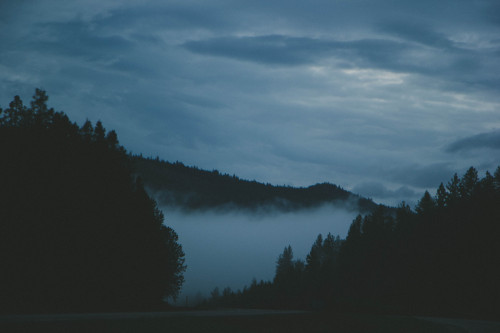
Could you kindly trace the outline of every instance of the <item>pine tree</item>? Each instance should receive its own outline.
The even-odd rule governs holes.
[[[286,248],[285,246],[283,253],[279,255],[277,262],[275,278],[274,277],[275,282],[279,283],[286,280],[290,275],[293,269],[293,253],[292,249],[289,244]]]
[[[421,215],[428,215],[432,213],[433,212],[436,205],[433,199],[428,191],[425,191],[424,195],[423,196],[415,208],[416,212]]]
[[[444,208],[448,200],[448,193],[445,188],[443,184],[444,183],[440,183],[436,193],[435,202],[438,208]]]
[[[472,197],[477,185],[479,181],[478,174],[476,169],[472,167],[470,167],[464,175],[461,180],[459,184],[459,188],[460,194],[462,198],[466,198],[468,199]]]
[[[450,182],[446,185],[446,189],[448,190],[447,200],[446,204],[449,206],[454,204],[457,203],[460,198],[460,179],[457,174],[456,172]]]

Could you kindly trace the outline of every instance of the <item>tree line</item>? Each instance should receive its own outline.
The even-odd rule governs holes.
[[[145,158],[140,155],[135,155],[132,159],[136,171],[161,204],[187,210],[199,210],[215,208],[223,209],[230,207],[253,210],[260,209],[275,209],[287,211],[318,206],[327,203],[339,204],[351,209],[363,212],[372,212],[377,206],[373,201],[350,192],[336,185],[328,183],[317,184],[303,188],[299,188],[288,186],[278,186],[240,179],[234,175],[223,174],[216,170],[210,171],[202,170],[196,167],[189,167],[180,162],[171,163],[157,158]]]
[[[145,191],[141,180],[133,174],[129,155],[119,143],[115,131],[107,132],[100,121],[94,125],[88,120],[81,127],[70,121],[66,114],[47,107],[48,97],[44,91],[37,89],[29,106],[25,105],[17,95],[7,108],[0,111],[0,312],[23,313],[29,312],[108,311],[141,310],[162,307],[165,297],[177,295],[183,282],[184,254],[175,231],[163,224],[163,215],[156,203]]]
[[[345,240],[329,235],[324,239],[319,235],[305,261],[294,260],[292,248],[288,246],[278,258],[274,280],[267,282],[254,280],[250,286],[236,292],[226,289],[221,293],[213,293],[205,305],[218,306],[289,308],[332,308],[351,311],[374,311],[390,313],[425,314],[499,318],[500,314],[500,221],[500,166],[492,176],[489,172],[480,180],[477,170],[472,167],[461,178],[456,174],[446,185],[441,182],[434,197],[427,191],[413,210],[403,201],[395,211],[389,211],[382,207],[365,216],[358,215],[351,224]]]

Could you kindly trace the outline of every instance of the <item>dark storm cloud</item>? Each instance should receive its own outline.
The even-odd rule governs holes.
[[[430,28],[410,22],[401,22],[395,21],[393,22],[384,22],[379,24],[380,31],[399,37],[407,41],[419,43],[427,46],[444,49],[455,49],[455,44],[447,38],[444,34],[434,31]]]
[[[386,171],[388,178],[400,183],[406,184],[420,188],[436,188],[441,182],[446,183],[453,175],[456,172],[449,163],[434,163],[432,164],[422,165],[416,164],[414,165],[400,166],[389,168]]]
[[[181,30],[197,28],[203,28],[215,30],[221,29],[230,25],[233,17],[224,14],[224,10],[216,10],[214,7],[201,4],[198,5],[186,3],[182,4],[170,4],[166,3],[151,7],[145,6],[136,6],[125,8],[120,8],[109,11],[106,15],[99,17],[94,20],[95,24],[101,27],[126,30],[140,25],[140,30],[146,30],[143,28],[164,28],[177,30]]]
[[[118,35],[112,35],[108,36],[104,35],[102,31],[92,29],[92,26],[85,22],[78,20],[61,23],[45,23],[39,25],[39,32],[40,36],[35,46],[41,52],[63,54],[72,57],[80,57],[94,59],[98,59],[105,58],[110,56],[115,57],[125,53],[133,49],[133,43]]]
[[[491,2],[487,4],[482,12],[487,21],[499,26],[500,26],[500,14],[499,16],[500,10],[500,3],[497,1],[491,1]]]
[[[133,74],[138,73],[145,76],[154,77],[158,74],[154,67],[147,63],[139,61],[132,61],[120,58],[115,60],[107,66],[108,69],[117,70],[115,71]]]
[[[495,150],[500,150],[500,130],[496,130],[491,132],[483,133],[457,140],[446,147],[446,152],[454,153],[462,151],[466,151],[484,148]]]
[[[386,62],[386,58],[395,57],[406,48],[401,43],[385,40],[362,40],[345,42],[332,40],[326,40],[302,37],[295,37],[280,35],[266,35],[268,36],[244,37],[226,37],[197,41],[190,41],[184,44],[184,47],[192,52],[207,55],[218,56],[266,64],[291,65],[298,65],[314,63],[323,58],[335,56],[348,58],[353,55],[365,59],[371,63]]]
[[[184,47],[192,52],[205,55],[219,56],[241,60],[251,61],[260,63],[269,64],[296,65],[311,62],[314,56],[313,50],[322,52],[326,51],[324,45],[308,38],[293,38],[275,35],[276,36],[244,37],[229,37],[217,38],[200,41],[191,41],[184,44]]]
[[[318,64],[325,60],[332,59],[343,62],[345,68],[375,68],[404,73],[413,73],[436,78],[440,80],[449,81],[448,87],[464,85],[487,89],[495,89],[500,85],[500,80],[491,74],[489,63],[497,61],[498,56],[495,51],[480,54],[472,51],[456,47],[454,43],[442,35],[429,29],[415,25],[393,24],[383,25],[384,30],[402,37],[401,41],[380,38],[364,39],[345,41],[304,37],[297,37],[282,35],[271,35],[244,37],[230,36],[213,38],[186,42],[182,45],[191,52],[203,55],[221,57],[270,65],[292,66]],[[442,54],[442,49],[446,49],[446,54]],[[420,46],[412,42],[420,43],[425,46]],[[444,60],[436,61],[439,57]]]

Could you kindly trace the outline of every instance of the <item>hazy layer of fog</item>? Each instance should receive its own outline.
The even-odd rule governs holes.
[[[272,280],[275,270],[275,263],[278,256],[288,244],[292,246],[295,258],[305,258],[318,234],[325,235],[329,232],[344,238],[356,213],[332,206],[323,206],[319,208],[286,213],[280,212],[264,214],[253,214],[243,211],[183,213],[169,209],[163,209],[165,216],[165,223],[177,232],[185,253],[188,268],[185,274],[185,281],[179,301],[183,305],[187,294],[191,300],[200,291],[205,297],[217,286],[222,289],[228,286],[235,290],[251,283],[252,278],[267,280]]]

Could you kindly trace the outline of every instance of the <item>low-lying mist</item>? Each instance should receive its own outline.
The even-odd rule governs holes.
[[[187,267],[184,284],[177,304],[184,305],[188,295],[191,304],[201,296],[207,297],[216,286],[221,290],[226,287],[236,290],[250,284],[253,278],[259,280],[273,280],[277,256],[282,253],[285,246],[291,245],[295,258],[304,260],[318,234],[325,236],[329,233],[345,238],[349,227],[357,213],[330,205],[317,208],[291,212],[278,212],[253,214],[247,211],[211,211],[188,213],[173,210],[169,208],[163,210],[165,217],[165,224],[173,228],[178,234],[185,253]]]

